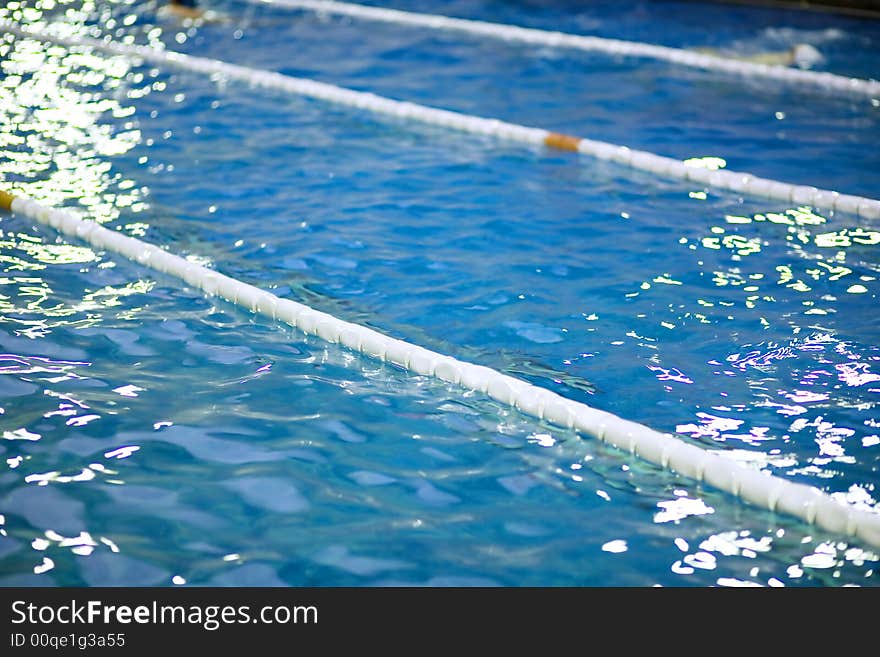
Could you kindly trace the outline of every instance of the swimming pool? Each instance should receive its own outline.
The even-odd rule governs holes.
[[[508,372],[573,398],[757,464],[782,477],[815,485],[865,509],[875,509],[878,456],[877,222],[662,179],[605,162],[414,124],[83,50],[9,38],[3,44],[5,183],[47,204],[73,209],[265,289],[450,355]],[[504,585],[876,584],[876,552],[783,515],[775,515],[487,399],[397,369],[257,317],[127,261],[68,240],[19,216],[3,216],[3,455],[0,584]],[[675,157],[722,157],[731,168],[782,180],[876,197],[878,103],[652,62],[470,39],[451,34],[231,2],[216,5],[231,21],[183,29],[142,3],[45,3],[22,19],[99,25],[102,33],[449,109],[598,138]],[[668,3],[539,8],[505,3],[424,3],[401,8],[682,46],[774,50],[803,40],[822,50],[822,68],[847,75],[876,77],[877,25],[833,17]]]

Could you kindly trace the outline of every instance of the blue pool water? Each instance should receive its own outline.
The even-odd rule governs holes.
[[[877,310],[880,228],[866,220],[687,186],[605,163],[413,124],[102,55],[7,38],[0,47],[2,183],[51,205],[68,207],[276,293],[460,358],[484,364],[730,455],[878,512],[880,341]],[[538,422],[480,396],[405,373],[264,320],[120,258],[66,240],[18,216],[1,217],[0,452],[0,584],[5,585],[710,585],[877,585],[877,553],[784,516],[776,516],[574,434]],[[876,197],[880,175],[878,102],[637,60],[473,40],[469,37],[228,2],[212,3],[229,21],[189,28],[157,15],[155,3],[27,2],[24,21],[64,21],[132,40],[453,109],[606,140],[681,158],[717,156],[735,170]],[[829,16],[688,3],[526,3],[423,1],[397,7],[685,47],[709,46],[743,54],[810,42],[826,56],[818,69],[865,77],[878,76],[880,40],[877,23]]]

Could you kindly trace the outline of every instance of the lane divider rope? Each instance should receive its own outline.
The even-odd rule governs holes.
[[[165,251],[159,247],[80,218],[65,210],[48,208],[32,200],[0,190],[0,208],[55,228],[60,233],[86,242],[96,249],[115,252],[141,265],[183,280],[186,284],[251,311],[285,323],[305,333],[421,375],[480,392],[501,403],[559,427],[576,430],[680,475],[705,483],[770,511],[791,515],[835,534],[855,537],[876,548],[880,548],[880,515],[844,504],[816,488],[793,482],[743,465],[719,452],[706,450],[675,437],[578,402],[484,366],[465,362],[389,336],[367,327],[351,323],[292,300],[285,299]]]
[[[600,52],[612,55],[650,58],[699,69],[722,72],[745,78],[760,78],[818,87],[827,91],[856,94],[875,98],[880,97],[880,81],[849,77],[826,72],[821,72],[750,62],[676,48],[616,39],[558,32],[476,20],[464,19],[328,0],[247,0],[253,3],[344,16],[361,19],[440,30],[444,30],[526,44],[574,49],[590,52]]]
[[[54,33],[48,30],[32,27],[26,28],[11,22],[0,20],[0,31],[70,47],[89,47],[111,54],[175,67],[180,69],[208,74],[214,79],[233,79],[245,82],[255,87],[271,89],[380,114],[456,130],[560,150],[576,152],[663,177],[684,180],[703,186],[824,209],[850,213],[871,219],[880,219],[880,200],[845,194],[810,186],[796,185],[724,169],[714,170],[660,155],[623,146],[465,114],[387,98],[371,93],[352,90],[313,80],[288,76],[276,72],[246,67],[217,60],[149,47]]]

